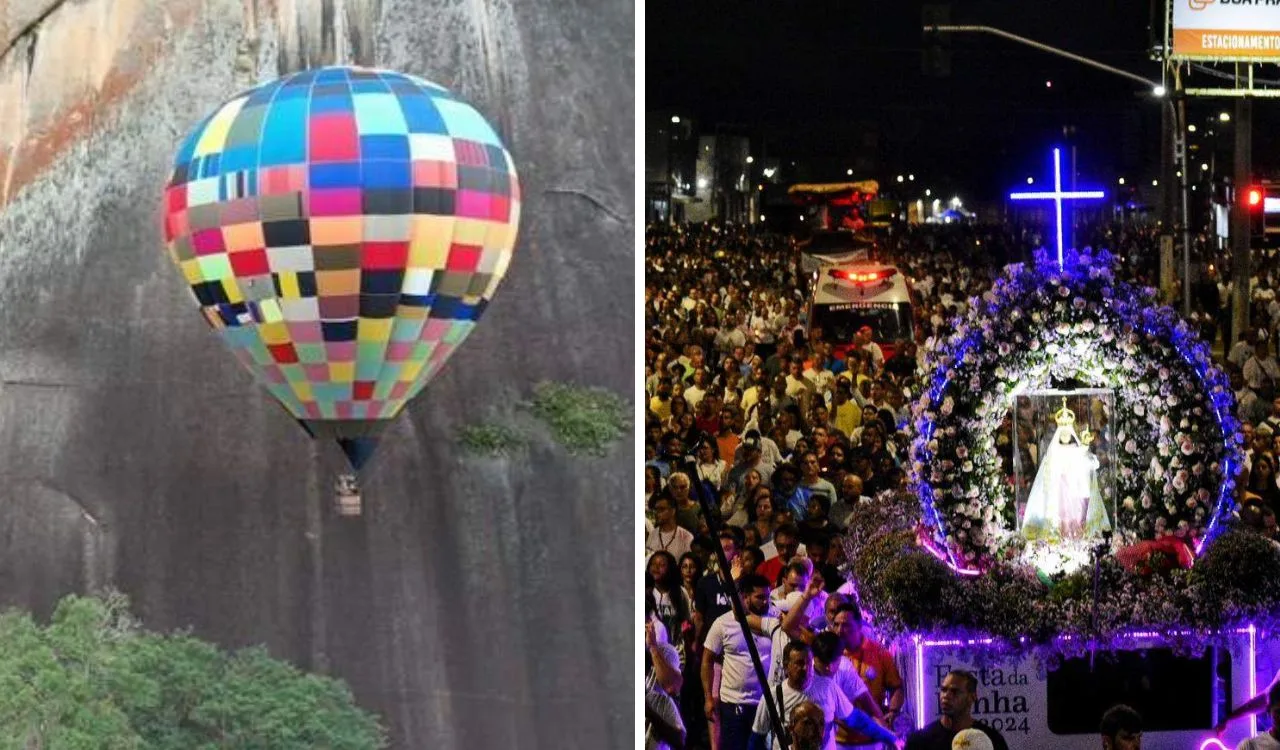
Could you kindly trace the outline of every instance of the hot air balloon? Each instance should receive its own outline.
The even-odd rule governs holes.
[[[180,146],[165,193],[164,232],[168,253],[188,282],[204,316],[235,356],[312,437],[335,439],[356,472],[370,459],[381,431],[430,380],[477,323],[509,265],[517,232],[521,190],[512,158],[490,124],[473,107],[437,84],[401,73],[351,67],[327,67],[293,74],[234,96],[194,128]]]

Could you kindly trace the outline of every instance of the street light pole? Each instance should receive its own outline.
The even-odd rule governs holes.
[[[1157,97],[1166,97],[1167,91],[1163,84],[1089,58],[1024,37],[993,27],[981,25],[925,25],[923,30],[927,33],[971,33],[988,34],[1011,41],[1143,84]],[[1183,218],[1184,234],[1183,261],[1183,315],[1190,316],[1190,240],[1189,217],[1187,211],[1186,183],[1188,179],[1184,148],[1180,149],[1175,145],[1174,163],[1178,163],[1180,154],[1183,177]],[[1172,102],[1165,100],[1171,115],[1174,119],[1174,144],[1184,138],[1182,126],[1186,119],[1176,115],[1186,112],[1180,99],[1178,109],[1174,112]],[[1074,157],[1072,175],[1074,180]]]
[[[1233,272],[1233,332],[1247,332],[1249,326],[1250,284],[1251,269],[1249,216],[1241,204],[1241,196],[1251,180],[1252,145],[1251,134],[1251,120],[1252,100],[1245,97],[1236,100],[1234,124],[1235,132],[1234,168],[1230,214],[1230,226]]]

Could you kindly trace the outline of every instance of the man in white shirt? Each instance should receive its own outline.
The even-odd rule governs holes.
[[[685,553],[690,551],[693,539],[692,533],[676,524],[675,500],[663,493],[657,493],[650,499],[650,509],[654,515],[654,529],[649,534],[646,540],[646,559],[659,551],[668,551],[678,561]]]
[[[743,631],[733,612],[729,611],[714,620],[707,633],[701,669],[701,677],[706,698],[705,707],[707,718],[720,724],[720,750],[746,750],[763,688],[754,667]],[[763,617],[768,611],[770,585],[764,577],[754,573],[743,575],[738,582],[738,589],[747,613]],[[770,665],[771,641],[767,636],[752,634],[763,667],[767,671]],[[722,664],[719,694],[713,691],[714,665]]]
[[[813,637],[812,648],[814,656],[814,666],[817,673],[830,679],[841,689],[852,704],[892,730],[893,721],[897,716],[896,712],[887,717],[876,703],[865,683],[858,673],[857,669],[843,653],[843,644],[841,638],[837,633],[828,631],[818,633]],[[860,746],[848,742],[852,734],[838,730],[836,740],[837,747],[841,750],[851,750]]]
[[[873,341],[873,331],[870,326],[863,325],[858,331],[856,341],[856,345],[863,350],[871,354],[874,373],[878,375],[882,371],[885,359],[883,351],[879,345]]]
[[[877,724],[864,712],[854,707],[838,686],[830,679],[813,673],[812,657],[809,646],[799,641],[794,641],[786,646],[782,657],[785,663],[786,679],[772,690],[782,723],[787,724],[793,710],[802,703],[810,702],[821,708],[824,719],[822,750],[836,750],[835,731],[837,721],[853,726],[882,742],[892,745],[897,740],[893,734]],[[766,707],[758,704],[753,727],[752,747],[762,747],[764,738],[771,730],[771,721]],[[772,747],[776,750],[782,746],[775,736]],[[777,705],[779,695],[781,705]]]

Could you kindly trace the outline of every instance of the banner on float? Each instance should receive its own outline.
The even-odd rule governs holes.
[[[1172,9],[1171,58],[1223,61],[1280,61],[1280,0],[1170,0]]]
[[[1059,673],[1052,688],[1050,677],[1034,657],[981,660],[981,645],[923,641],[916,649],[905,673],[912,676],[908,700],[917,726],[922,727],[936,720],[940,713],[939,691],[944,677],[953,670],[969,670],[979,680],[978,695],[972,714],[1001,733],[1011,747],[1027,747],[1042,750],[1097,750],[1099,739],[1097,728],[1104,707],[1085,707],[1094,698],[1076,691],[1088,691],[1089,674],[1097,670],[1099,679],[1134,685],[1130,699],[1141,712],[1144,700],[1160,701],[1164,697],[1154,692],[1147,696],[1138,687],[1155,679],[1175,677],[1170,668],[1180,670],[1176,678],[1192,677],[1199,685],[1180,685],[1189,703],[1185,713],[1190,725],[1176,730],[1144,730],[1143,750],[1181,750],[1199,748],[1212,734],[1221,706],[1216,702],[1238,704],[1259,689],[1257,677],[1250,678],[1250,670],[1258,668],[1253,635],[1241,631],[1230,635],[1215,657],[1205,656],[1198,675],[1196,665],[1174,664],[1178,657],[1170,652],[1132,651],[1099,656],[1092,666],[1087,659],[1062,666],[1072,674]],[[1243,719],[1233,722],[1222,739],[1232,747],[1256,731],[1256,721]],[[1163,645],[1157,636],[1140,643],[1147,648],[1162,649]],[[1170,666],[1161,668],[1161,658]]]

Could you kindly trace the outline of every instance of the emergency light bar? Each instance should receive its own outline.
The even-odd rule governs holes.
[[[874,283],[886,280],[897,274],[897,270],[892,268],[885,268],[872,271],[850,271],[835,269],[829,270],[829,275],[834,278],[849,281],[854,283],[863,284]]]

